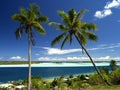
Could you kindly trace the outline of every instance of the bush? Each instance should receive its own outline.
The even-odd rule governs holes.
[[[111,83],[116,85],[120,84],[120,67],[118,68],[114,71],[112,72],[110,76],[111,80]]]
[[[4,88],[0,88],[0,90],[7,90],[9,89],[2,87]]]
[[[101,67],[100,69],[100,73],[108,75],[109,73],[109,69],[105,67]]]
[[[98,74],[92,74],[94,75],[90,75],[89,78],[89,83],[92,85],[97,85],[105,83],[103,81]]]

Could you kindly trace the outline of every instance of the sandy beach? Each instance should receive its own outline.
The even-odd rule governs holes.
[[[93,66],[92,63],[41,63],[37,64],[33,64],[30,66],[35,67],[76,67],[81,66],[79,67],[89,66]],[[19,64],[15,65],[0,65],[0,67],[28,67],[28,65],[26,64]],[[97,66],[109,66],[109,63],[107,62],[104,62],[100,63],[96,63]],[[119,64],[120,66],[120,63],[118,63]]]

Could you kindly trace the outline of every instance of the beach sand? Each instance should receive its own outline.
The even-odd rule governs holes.
[[[81,66],[79,67],[93,66],[92,63],[40,63],[38,64],[33,64],[30,66],[35,67],[76,67]],[[17,65],[0,65],[0,67],[28,67],[28,64],[19,64]],[[100,63],[96,63],[97,66],[109,66],[109,63],[107,62],[104,62]],[[119,64],[120,66],[120,63]]]

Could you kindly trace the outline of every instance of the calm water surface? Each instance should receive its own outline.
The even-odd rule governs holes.
[[[76,67],[32,67],[32,74],[33,76],[37,76],[39,75],[43,77],[41,78],[47,78],[59,76],[63,74],[65,75],[76,74],[82,74],[91,73],[95,71],[94,67],[92,66],[87,66],[83,67],[80,66]],[[26,67],[0,67],[0,82],[4,82],[16,80],[19,80],[27,78],[28,74],[28,68]],[[104,66],[107,67],[109,69],[111,68],[108,66]],[[98,66],[99,69],[101,66]]]

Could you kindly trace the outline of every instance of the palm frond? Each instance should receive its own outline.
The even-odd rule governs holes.
[[[62,43],[61,48],[62,49],[65,43],[69,40],[70,40],[70,35],[68,34],[65,38]]]
[[[86,45],[87,44],[87,40],[84,34],[83,34],[79,32],[75,33],[77,34],[77,36],[83,45]]]
[[[23,23],[27,21],[27,19],[24,15],[20,14],[14,14],[12,17],[12,19],[19,22],[23,22]]]
[[[36,18],[36,21],[41,22],[47,22],[48,20],[49,19],[45,16],[38,16],[40,17]]]
[[[59,13],[58,14],[62,17],[62,21],[67,24],[69,25],[70,23],[69,15],[62,10],[57,12]]]
[[[28,17],[29,21],[34,21],[35,17],[36,19],[36,15],[32,10],[28,10]]]
[[[72,28],[74,30],[79,30],[80,26],[81,26],[81,22],[78,20],[76,20],[73,25]]]
[[[76,16],[76,11],[74,9],[70,9],[68,12],[69,17],[71,24],[72,24]]]
[[[59,29],[63,31],[68,31],[69,29],[69,27],[65,25],[61,24],[60,24],[58,28]]]
[[[97,35],[91,32],[87,31],[85,31],[86,36],[89,40],[93,41],[97,41],[98,38]]]
[[[60,42],[63,38],[64,40],[64,35],[65,37],[66,33],[62,33],[62,34],[58,36],[52,41],[51,46],[53,46]]]
[[[35,29],[35,30],[41,34],[42,35],[44,35],[46,33],[43,27],[37,22],[33,22],[32,25]]]
[[[20,8],[20,14],[26,16],[27,16],[27,10],[24,8]]]
[[[55,27],[59,25],[60,25],[60,23],[54,22],[49,22],[48,25],[51,26],[55,26]]]
[[[40,12],[40,10],[39,6],[37,4],[33,3],[31,4],[30,5],[29,10],[30,10],[34,13],[39,16],[40,14],[39,10]]]
[[[54,22],[50,22],[49,25],[52,26],[56,26],[54,27],[58,30],[65,31],[69,30],[69,27],[65,25],[58,23]]]
[[[22,37],[22,29],[20,27],[16,29],[18,30],[15,31],[16,40],[17,39]]]
[[[83,17],[84,13],[89,12],[87,11],[89,10],[86,9],[82,10],[77,13],[75,21],[81,19]]]
[[[90,23],[84,23],[82,27],[80,28],[87,30],[92,30],[96,31],[97,29],[97,28],[96,24]]]

